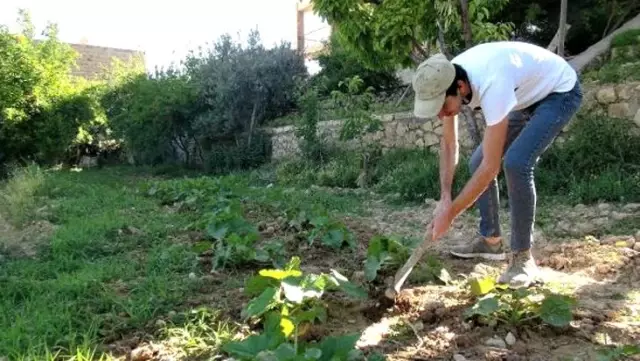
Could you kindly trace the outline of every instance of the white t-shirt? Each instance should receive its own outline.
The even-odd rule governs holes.
[[[541,100],[551,93],[556,92],[565,92],[573,89],[577,80],[577,73],[564,59],[550,51],[535,45],[522,42],[505,41],[479,44],[469,49],[452,59],[452,63],[462,66],[467,73],[473,93],[470,108],[481,107],[488,127],[497,124],[511,111],[523,109]]]

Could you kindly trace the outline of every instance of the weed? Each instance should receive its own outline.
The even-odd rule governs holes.
[[[187,357],[201,358],[207,356],[212,356],[218,353],[223,345],[231,341],[237,332],[237,328],[228,321],[221,319],[221,312],[203,307],[200,307],[184,313],[176,315],[161,331],[161,337],[166,345],[172,348],[179,349],[186,353]]]
[[[16,226],[20,226],[28,220],[32,219],[37,208],[38,202],[37,196],[45,183],[46,177],[44,170],[35,164],[31,164],[24,167],[15,167],[10,170],[8,179],[2,186],[0,190],[0,212],[4,213],[11,222]]]
[[[598,361],[612,361],[623,360],[635,355],[640,355],[640,346],[636,345],[624,345],[622,346],[618,346],[611,348],[606,348],[599,350],[597,358]]]
[[[611,41],[611,47],[616,48],[614,47],[619,47],[640,44],[640,29],[631,29],[620,33],[613,37]]]
[[[473,306],[465,311],[465,318],[478,317],[480,322],[490,324],[502,323],[511,326],[520,326],[533,321],[538,320],[555,327],[565,327],[572,321],[572,309],[576,301],[571,297],[542,290],[538,292],[528,288],[511,289],[506,285],[496,284],[492,276],[470,279],[471,292],[477,296],[481,296]]]
[[[351,296],[362,299],[367,297],[367,293],[335,271],[330,274],[303,274],[300,269],[300,259],[294,256],[283,269],[265,269],[260,271],[258,276],[248,280],[245,290],[249,295],[255,296],[243,311],[243,316],[248,320],[257,318],[264,326],[261,334],[251,336],[241,341],[231,342],[222,347],[226,352],[242,360],[248,360],[258,358],[273,358],[279,360],[319,360],[344,359],[359,353],[354,347],[361,334],[353,334],[336,337],[328,337],[317,343],[308,343],[300,342],[300,338],[310,325],[316,322],[325,322],[327,315],[327,311],[321,300],[324,292],[339,289]]]

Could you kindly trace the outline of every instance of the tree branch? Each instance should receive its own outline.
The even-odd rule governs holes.
[[[428,58],[429,54],[424,50],[418,42],[415,37],[412,37],[412,42],[414,50],[416,50],[419,54],[423,56],[424,59]]]
[[[463,27],[463,34],[466,48],[469,48],[473,46],[473,41],[472,30],[469,18],[468,9],[468,0],[460,0],[461,16],[462,23]]]
[[[627,30],[640,28],[640,13],[633,18],[601,40],[573,58],[569,62],[577,72],[582,72],[586,66],[587,66],[595,59],[609,50],[612,38],[618,34]]]

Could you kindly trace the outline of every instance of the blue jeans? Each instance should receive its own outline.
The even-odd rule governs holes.
[[[503,168],[507,184],[511,219],[511,237],[510,248],[515,252],[530,249],[533,240],[533,227],[535,219],[536,201],[536,192],[534,178],[534,171],[541,155],[551,144],[566,124],[570,121],[581,105],[583,95],[579,79],[572,90],[564,93],[552,93],[542,100],[525,109],[511,112],[508,117],[509,125],[503,161]],[[476,202],[481,217],[479,225],[481,235],[485,237],[500,237],[498,181],[494,179]],[[472,173],[477,169],[482,160],[482,144],[472,154],[469,165]]]

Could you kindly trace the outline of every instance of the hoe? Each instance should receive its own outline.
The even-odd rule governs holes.
[[[413,268],[433,242],[432,239],[432,224],[429,224],[423,240],[413,251],[410,257],[400,269],[395,274],[392,286],[387,288],[384,295],[389,299],[394,300],[400,291],[402,286],[413,269]]]

